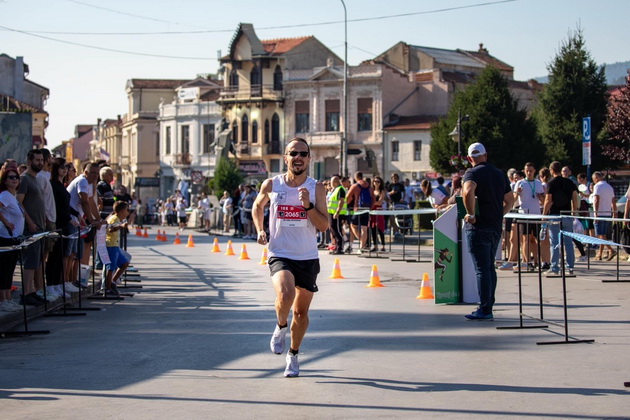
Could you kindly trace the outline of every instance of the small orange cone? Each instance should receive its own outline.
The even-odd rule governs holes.
[[[147,229],[145,227],[143,237],[146,238],[148,238],[149,237]]]
[[[228,240],[227,249],[225,254],[223,255],[230,256],[234,256],[235,254],[232,248],[232,241],[230,240]]]
[[[159,241],[163,240],[162,239],[161,231],[158,228],[157,234],[155,239]]]
[[[429,275],[426,271],[423,275],[421,286],[419,293],[419,295],[415,298],[418,299],[434,299],[434,297],[430,284]]]
[[[341,272],[339,258],[335,258],[334,263],[333,269],[331,274],[328,279],[343,279],[346,277],[343,277]]]
[[[214,253],[220,253],[221,251],[219,247],[219,243],[218,238],[215,237],[214,240],[212,251]]]
[[[165,232],[165,230],[162,234],[162,242],[167,242],[168,240],[167,236]]]
[[[194,240],[193,241],[193,236],[194,235],[190,234],[189,235],[188,241],[186,247],[195,247]]]
[[[181,244],[181,240],[179,235],[179,231],[178,233],[177,231],[175,239],[173,243],[174,244]]]
[[[267,265],[268,255],[268,251],[267,247],[264,247],[263,250],[261,258],[261,260],[259,263],[259,265]]]
[[[136,236],[142,237],[142,232],[140,227],[136,227]]]
[[[365,287],[371,287],[369,288],[376,287],[384,287],[384,286],[380,281],[380,277],[378,273],[378,270],[377,265],[373,265],[370,277],[370,283]]]
[[[247,252],[246,245],[244,244],[242,244],[242,248],[241,253],[239,259],[242,260],[248,260],[250,259]]]

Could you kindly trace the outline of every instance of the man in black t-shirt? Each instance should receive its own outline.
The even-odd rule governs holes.
[[[473,167],[467,170],[463,178],[462,197],[467,214],[464,219],[466,223],[465,233],[469,250],[476,274],[480,304],[478,308],[470,314],[465,316],[467,320],[493,320],[492,310],[495,300],[495,292],[497,284],[497,278],[494,261],[501,238],[503,216],[511,209],[514,201],[514,196],[510,187],[510,182],[505,174],[487,162],[487,155],[485,147],[480,143],[472,143],[468,149],[468,159]]]
[[[399,204],[403,202],[405,194],[405,188],[404,184],[400,182],[398,174],[395,173],[391,175],[392,182],[389,186],[388,191],[390,199],[393,204]]]
[[[560,162],[554,160],[549,168],[553,177],[548,183],[543,210],[543,214],[548,215],[559,215],[563,214],[568,215],[568,211],[577,211],[579,208],[579,198],[576,186],[571,179],[562,177],[562,166]],[[568,218],[563,218],[561,223],[549,223],[549,232],[551,252],[551,268],[546,274],[549,276],[554,276],[560,274],[560,247],[558,246],[561,240],[560,235],[560,226],[563,231],[573,232],[572,219]],[[564,241],[566,263],[568,267],[569,274],[573,274],[573,270],[575,259],[575,255],[572,241],[568,237]]]

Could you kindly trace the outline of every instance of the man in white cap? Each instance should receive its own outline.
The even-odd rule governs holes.
[[[472,143],[468,149],[468,159],[473,167],[467,170],[463,178],[462,196],[467,213],[465,217],[465,233],[476,274],[480,304],[478,308],[470,314],[465,316],[467,320],[494,320],[492,311],[495,300],[495,293],[497,282],[494,260],[501,238],[503,216],[512,208],[514,197],[507,176],[501,171],[487,162],[487,155],[485,147],[480,143]]]

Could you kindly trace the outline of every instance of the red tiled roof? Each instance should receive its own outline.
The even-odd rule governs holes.
[[[173,89],[181,85],[190,81],[191,80],[184,80],[162,79],[131,79],[132,86],[135,88],[143,88],[166,89]]]
[[[433,125],[440,119],[436,116],[422,115],[417,115],[415,116],[399,116],[397,120],[384,128],[384,131],[418,130],[427,130],[431,129]]]
[[[302,43],[308,39],[313,38],[313,36],[304,36],[306,37],[288,38],[283,38],[268,40],[262,40],[261,42],[265,51],[267,54],[276,56],[281,55],[291,50]]]

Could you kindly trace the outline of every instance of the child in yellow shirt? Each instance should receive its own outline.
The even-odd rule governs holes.
[[[126,219],[129,214],[128,203],[123,201],[117,201],[114,206],[114,212],[106,219],[108,226],[106,236],[106,245],[110,263],[106,264],[107,272],[105,283],[105,295],[118,296],[119,293],[116,287],[116,282],[128,267],[130,261],[123,253],[120,247],[120,230],[126,228],[127,224]]]

